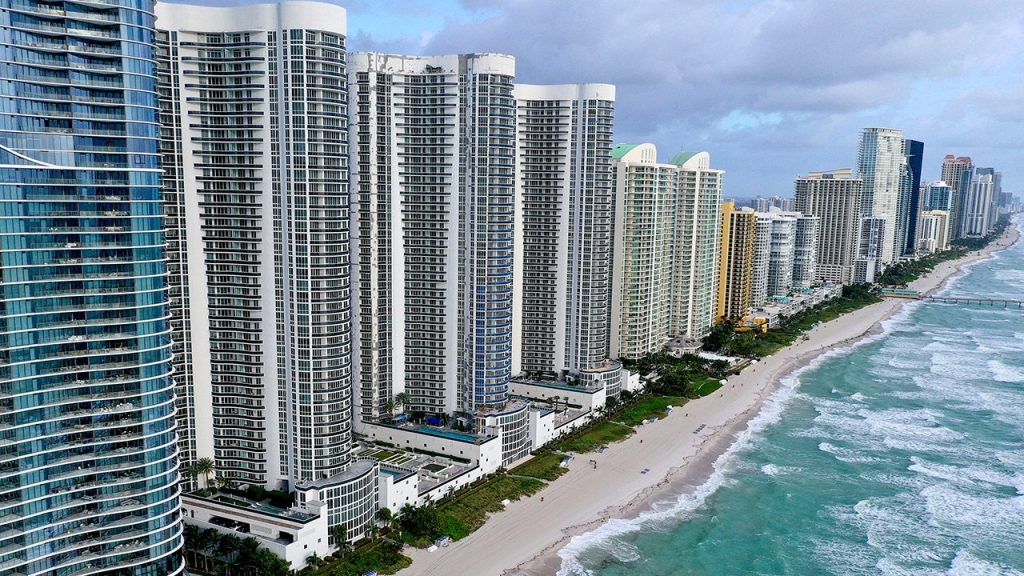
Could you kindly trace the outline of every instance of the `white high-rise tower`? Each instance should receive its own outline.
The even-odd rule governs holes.
[[[177,374],[184,451],[189,459],[213,457],[219,477],[279,489],[320,490],[318,499],[328,504],[330,525],[346,524],[349,540],[361,537],[376,511],[376,464],[352,458],[352,350],[350,266],[345,10],[326,3],[292,1],[231,8],[161,4],[157,6],[160,98],[170,263]]]
[[[515,143],[514,58],[500,54],[470,54],[421,57],[357,52],[350,57],[349,78],[354,140],[351,152],[354,218],[353,252],[358,254],[358,266],[353,269],[358,295],[359,415],[369,420],[379,416],[384,405],[402,391],[410,397],[405,410],[433,413],[473,412],[505,404],[512,367],[514,160]]]
[[[550,85],[517,85],[515,89],[517,115],[515,311],[513,373],[567,375],[576,378],[607,369],[613,221],[612,140],[615,87],[607,84]]]
[[[877,258],[879,264],[883,266],[895,261],[903,251],[897,239],[898,220],[901,192],[906,185],[907,159],[905,151],[905,139],[901,130],[885,128],[865,128],[862,133],[859,146],[857,172],[863,183],[860,212],[861,216],[884,220],[884,224],[874,221],[882,226],[877,254],[861,254],[858,258]],[[874,243],[864,243],[865,246],[874,246]]]

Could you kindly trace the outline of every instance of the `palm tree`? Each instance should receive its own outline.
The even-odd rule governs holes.
[[[196,488],[197,479],[199,475],[198,466],[194,463],[185,469],[184,474],[189,480],[190,484],[193,484],[192,488]]]
[[[339,524],[332,528],[331,533],[335,543],[337,551],[342,554],[348,551],[349,545],[348,539],[349,535],[347,526],[344,524]]]
[[[194,465],[195,466],[197,475],[203,475],[205,487],[209,488],[210,480],[210,476],[215,473],[216,465],[213,459],[205,457],[198,460]]]
[[[559,401],[561,397],[557,395],[556,395],[552,397],[552,400],[554,404],[554,409],[556,413],[558,411]]]
[[[384,507],[379,509],[376,514],[377,520],[383,524],[385,528],[390,529],[395,521],[394,513],[388,508]]]
[[[255,538],[249,537],[241,541],[238,550],[238,554],[236,558],[236,564],[241,568],[256,568],[258,555],[261,550],[258,542]]]
[[[399,406],[404,410],[411,402],[411,396],[406,392],[400,392],[394,396],[394,403]]]
[[[210,572],[209,564],[214,551],[218,546],[220,538],[220,534],[215,529],[208,529],[201,532],[199,539],[198,548],[202,551],[203,559],[204,571]]]
[[[225,534],[220,539],[217,550],[218,555],[225,561],[227,568],[229,574],[235,554],[239,551],[241,540],[233,534]]]
[[[196,553],[200,535],[200,531],[197,526],[186,524],[184,528],[184,540],[185,550],[187,553],[191,553],[191,564],[194,569],[196,567],[197,559]]]
[[[383,411],[389,416],[393,416],[396,409],[396,404],[393,400],[385,401],[382,407]]]

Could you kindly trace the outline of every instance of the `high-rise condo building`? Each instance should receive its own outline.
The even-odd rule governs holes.
[[[769,296],[786,296],[793,290],[793,275],[797,228],[797,218],[791,214],[774,214],[771,223],[771,231],[767,291]]]
[[[751,306],[751,287],[756,225],[756,212],[748,208],[736,210],[734,202],[722,202],[722,219],[719,261],[718,286],[716,313],[717,320],[739,320],[747,314]]]
[[[821,219],[816,216],[809,216],[798,213],[794,213],[796,220],[796,231],[794,245],[793,268],[793,288],[800,290],[809,289],[814,284],[818,259],[818,237],[822,232],[820,227]]]
[[[886,230],[886,218],[868,216],[860,218],[860,231],[858,239],[858,248],[853,281],[857,283],[872,283],[883,270],[881,266],[881,254],[884,244],[884,237]]]
[[[951,187],[953,195],[953,202],[950,208],[950,225],[953,232],[952,240],[961,238],[963,214],[962,206],[968,193],[974,168],[973,162],[970,157],[955,157],[951,155],[946,155],[943,160],[941,172],[942,181],[946,182]]]
[[[923,210],[939,210],[950,211],[954,203],[954,192],[951,186],[943,181],[938,181],[925,184],[922,191]]]
[[[852,283],[859,238],[862,179],[852,177],[851,169],[840,169],[826,172],[815,172],[797,178],[795,182],[795,194],[796,210],[805,215],[819,217],[817,240],[817,279],[844,284]]]
[[[516,84],[515,91],[517,121],[515,284],[513,374],[544,374],[576,377],[608,366],[613,218],[612,141],[615,87],[607,84],[581,84],[546,86]]]
[[[165,251],[160,185],[153,1],[51,3],[20,0],[5,3],[0,14],[0,181],[0,258],[0,572],[7,576],[182,574],[183,569],[178,457],[167,304]]]
[[[946,231],[946,236],[948,240],[952,240],[954,236],[952,226],[952,209],[955,203],[955,192],[945,181],[938,181],[936,182],[926,183],[922,185],[921,197],[922,213],[926,211],[942,211],[946,212],[945,224],[948,228]],[[918,241],[918,249],[921,249],[922,244]],[[918,228],[920,232],[920,226]]]
[[[670,336],[698,340],[706,336],[714,323],[721,200],[723,187],[724,171],[711,168],[709,152],[687,153],[675,154],[669,163],[677,167],[678,187],[671,306]]]
[[[768,288],[772,241],[773,213],[756,211],[755,231],[751,277],[751,306],[756,307],[764,305],[770,294]]]
[[[901,190],[898,220],[900,227],[898,235],[902,242],[899,248],[901,255],[913,255],[916,250],[916,233],[918,222],[918,216],[921,210],[921,177],[923,166],[924,143],[916,140],[906,139],[904,145],[906,160],[906,169],[904,173],[904,181],[901,185]]]
[[[945,210],[929,210],[922,212],[919,229],[918,250],[922,252],[931,253],[948,249],[949,235],[949,212]]]
[[[612,150],[616,182],[615,233],[613,265],[612,331],[610,341],[610,357],[615,358],[638,358],[661,349],[669,337],[672,280],[678,183],[678,171],[675,165],[658,163],[654,144],[618,144]]]
[[[992,168],[986,168],[978,167],[974,174],[979,177],[988,175],[991,179],[991,185],[990,198],[984,199],[987,206],[986,223],[986,234],[992,230],[998,221],[1000,200],[1002,193],[1001,183],[1002,179],[1002,173]]]
[[[797,212],[784,212],[776,208],[771,208],[769,213],[756,213],[754,256],[752,275],[751,306],[755,307],[763,305],[769,298],[787,296],[794,288],[803,289],[810,288],[814,281],[818,217],[804,216]]]
[[[971,181],[963,202],[960,206],[961,212],[961,226],[959,238],[980,237],[986,236],[995,224],[995,207],[998,196],[995,187],[995,171],[990,168],[978,168]]]
[[[352,270],[358,286],[359,359],[358,408],[361,418],[376,418],[385,403],[402,391],[410,396],[405,410],[433,413],[472,412],[505,404],[512,369],[515,139],[514,58],[501,54],[470,54],[422,57],[369,53],[350,54],[349,80],[353,122],[352,175],[356,228],[352,236],[359,263]],[[597,123],[603,111],[587,118]]]
[[[724,171],[710,168],[710,157],[706,152],[677,154],[668,164],[658,164],[654,144],[618,144],[613,149],[615,184],[615,235],[613,265],[610,353],[611,358],[637,358],[660,349],[670,337],[701,338],[708,333],[714,318],[714,312],[720,201]]]
[[[317,500],[327,503],[330,526],[347,525],[349,540],[362,537],[376,510],[376,464],[352,456],[353,365],[346,63],[346,13],[341,7],[323,3],[295,1],[230,8],[158,4],[159,79],[166,204],[176,351],[183,447],[188,459],[213,457],[218,476],[237,482],[287,490],[318,491]]]
[[[902,245],[898,245],[899,213],[901,195],[908,197],[905,187],[909,185],[905,147],[906,143],[901,130],[885,128],[865,128],[861,135],[858,153],[857,173],[863,182],[860,213],[864,217],[872,217],[884,220],[883,227],[876,255],[860,254],[860,258],[876,258],[879,269],[896,260],[902,253]]]

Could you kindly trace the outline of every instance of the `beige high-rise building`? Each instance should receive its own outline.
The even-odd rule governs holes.
[[[932,253],[948,249],[949,239],[949,212],[944,210],[922,211],[919,221],[919,227],[917,247],[920,252]]]
[[[852,178],[852,169],[839,169],[825,172],[815,172],[797,178],[795,182],[795,194],[796,210],[807,216],[815,216],[820,218],[817,237],[817,266],[816,279],[849,285],[853,280],[859,237],[862,179]]]
[[[944,157],[941,169],[942,180],[952,188],[952,196],[949,208],[950,216],[949,225],[952,233],[951,240],[963,237],[961,233],[964,216],[963,203],[968,192],[974,167],[971,157],[965,156],[957,157],[949,154]]]
[[[719,260],[719,279],[717,295],[716,317],[718,321],[733,319],[740,319],[747,314],[751,304],[752,278],[756,224],[756,212],[749,208],[737,210],[734,202],[722,202],[722,221]]]
[[[701,338],[707,334],[713,322],[719,217],[723,171],[710,168],[710,157],[706,152],[676,155],[669,163],[658,163],[656,147],[652,144],[619,144],[612,149],[615,177],[615,236],[612,275],[610,358],[637,358],[660,350],[671,337]]]

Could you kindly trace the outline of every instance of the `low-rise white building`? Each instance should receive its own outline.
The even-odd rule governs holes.
[[[364,423],[360,432],[367,440],[405,450],[438,454],[461,460],[480,467],[483,474],[488,474],[497,470],[502,464],[502,445],[500,434],[493,430],[478,434],[416,424],[402,424]]]
[[[330,535],[326,506],[323,502],[311,500],[305,502],[300,506],[284,509],[253,501],[234,494],[217,493],[210,497],[205,497],[194,494],[183,494],[181,498],[183,516],[186,523],[204,529],[213,529],[224,534],[232,534],[242,539],[252,537],[262,546],[287,561],[295,571],[306,567],[306,559],[314,553],[321,558],[331,553]]]
[[[418,490],[418,471],[392,466],[381,465],[379,475],[379,509],[388,508],[393,514],[397,514],[407,504],[414,506],[420,505]]]
[[[476,414],[476,424],[478,430],[484,430],[499,436],[501,440],[501,466],[507,466],[529,455],[532,447],[529,435],[529,403],[521,401],[511,401],[502,406],[478,410]]]
[[[594,386],[572,385],[560,382],[540,380],[520,379],[514,379],[509,382],[509,395],[548,402],[554,401],[586,411],[594,410],[605,405],[607,400],[607,392],[603,386]]]

